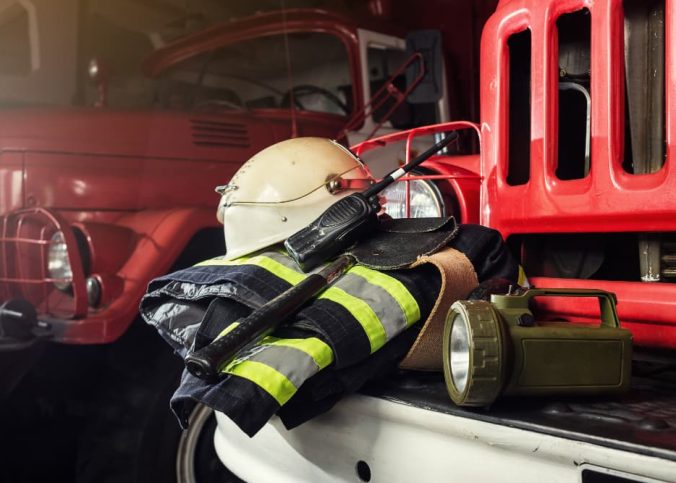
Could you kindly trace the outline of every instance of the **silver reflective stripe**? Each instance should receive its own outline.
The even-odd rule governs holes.
[[[336,282],[334,286],[342,289],[347,293],[364,301],[373,311],[381,323],[385,332],[387,340],[391,340],[396,335],[407,327],[407,321],[405,315],[396,299],[384,289],[369,282],[364,278],[349,272]]]
[[[291,347],[261,345],[256,348],[259,349],[244,357],[246,360],[259,362],[273,368],[277,371],[282,374],[297,388],[301,386],[303,382],[313,375],[317,373],[320,369],[314,359],[302,351]]]
[[[286,403],[306,380],[333,362],[334,358],[333,352],[329,346],[318,338],[312,337],[304,339],[281,339],[267,335],[260,344],[243,352],[221,371],[250,380],[270,394],[281,405]]]

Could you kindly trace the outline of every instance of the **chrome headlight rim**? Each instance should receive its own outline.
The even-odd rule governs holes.
[[[419,179],[407,181],[399,181],[392,184],[381,193],[386,199],[385,203],[383,203],[383,209],[391,218],[405,218],[406,195],[405,192],[407,182],[411,187],[411,218],[432,217],[441,217],[446,216],[447,208],[444,197],[437,183],[431,180]],[[432,201],[431,205],[435,213],[421,216],[416,216],[413,209],[414,205],[414,186],[422,187],[427,190],[427,194]],[[412,170],[410,176],[423,176],[432,174],[425,171],[419,170]],[[402,193],[398,195],[401,199],[394,199],[396,197],[391,195],[393,199],[388,201],[387,198],[387,193],[395,190]],[[389,210],[387,205],[396,207]]]
[[[52,235],[48,244],[47,255],[47,273],[53,284],[58,290],[68,294],[72,294],[75,275],[75,270],[79,271],[82,270],[85,278],[90,275],[91,267],[91,249],[87,241],[85,234],[78,228],[73,226],[58,229]],[[72,238],[64,231],[69,229],[72,236]],[[69,246],[69,240],[72,245],[73,246]],[[73,249],[77,253],[72,253]],[[73,265],[77,263],[77,268]]]

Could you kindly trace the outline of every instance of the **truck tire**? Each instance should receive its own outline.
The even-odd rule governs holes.
[[[92,402],[97,406],[96,416],[87,423],[80,436],[76,470],[78,483],[184,483],[177,475],[179,447],[186,438],[169,408],[169,400],[179,382],[183,364],[149,326],[140,321],[135,321],[123,337],[108,348],[107,361],[98,381]],[[195,449],[206,453],[202,455],[195,451],[188,454],[198,458],[191,466],[195,474],[201,476],[195,482],[207,482],[238,481],[230,479],[230,474],[215,456],[213,448],[213,433],[215,426],[203,424],[186,432],[191,441],[196,441]],[[213,458],[206,454],[207,445],[199,443],[210,439]],[[188,464],[184,448],[181,452],[183,468]],[[201,430],[211,430],[211,438],[201,436]]]
[[[200,403],[193,411],[190,418],[190,426],[181,436],[178,447],[176,458],[176,464],[177,480],[181,483],[202,483],[206,482],[217,483],[238,483],[242,481],[223,466],[217,456],[214,446],[214,433],[216,429],[216,420],[212,409]]]

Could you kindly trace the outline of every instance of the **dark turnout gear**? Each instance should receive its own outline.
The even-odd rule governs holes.
[[[417,335],[416,322],[427,319],[439,295],[441,280],[439,272],[433,265],[424,264],[417,267],[384,272],[357,265],[304,307],[290,321],[256,344],[244,349],[222,369],[223,376],[216,384],[209,384],[185,372],[180,386],[172,399],[172,407],[184,426],[196,400],[224,413],[249,435],[255,434],[270,417],[288,403],[288,410],[279,412],[285,424],[295,425],[329,408],[344,394],[355,390],[368,380],[395,368],[398,361],[406,354]],[[141,313],[182,356],[190,349],[199,348],[230,328],[235,321],[300,281],[306,276],[283,251],[271,250],[230,261],[211,260],[153,281],[141,305]],[[479,259],[474,266],[479,282],[485,278],[485,273],[497,273],[515,281],[519,269],[499,238],[484,235],[491,230],[479,227],[462,227],[452,245],[456,245],[463,236],[476,236],[480,243],[497,245],[469,252],[489,254],[502,267],[484,267]]]
[[[187,397],[195,397],[227,414],[248,433],[253,434],[284,404],[291,398],[304,381],[329,365],[337,369],[354,365],[382,347],[386,342],[419,320],[423,314],[428,313],[438,291],[438,284],[434,272],[419,275],[417,283],[408,271],[383,273],[361,266],[355,266],[299,313],[289,325],[279,329],[256,345],[243,351],[222,370],[224,377],[216,384],[211,386],[185,373],[181,387],[174,398],[174,408],[180,416],[187,417],[182,400],[182,389],[189,388]],[[175,274],[159,293],[153,292],[145,299],[144,306],[152,310],[154,293],[160,302],[165,296],[182,299],[181,308],[168,315],[166,303],[160,306],[161,317],[180,324],[186,298],[193,298],[199,304],[205,294],[188,282],[194,277],[210,289],[208,294],[229,293],[231,297],[223,301],[218,295],[209,302],[195,340],[207,342],[215,333],[228,329],[243,309],[232,301],[239,299],[239,287],[247,287],[271,299],[305,276],[290,258],[280,252],[261,253],[229,262],[214,260]],[[191,319],[198,307],[192,306],[189,311]]]

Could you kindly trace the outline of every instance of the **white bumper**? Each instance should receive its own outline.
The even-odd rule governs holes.
[[[676,481],[676,461],[654,457],[539,433],[475,420],[423,409],[374,397],[355,395],[344,400],[329,412],[291,431],[285,430],[280,420],[276,417],[251,440],[222,414],[217,413],[218,427],[215,436],[215,447],[221,461],[234,473],[248,482],[320,482],[353,481],[389,482],[438,481],[469,482],[581,482],[583,470],[615,474],[639,481]]]

